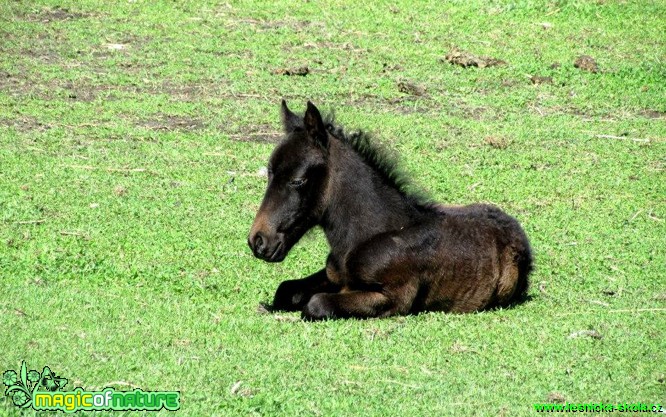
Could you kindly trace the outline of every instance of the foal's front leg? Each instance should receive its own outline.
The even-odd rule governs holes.
[[[312,296],[318,293],[337,292],[340,288],[329,280],[326,273],[326,269],[323,269],[305,278],[285,281],[280,284],[277,289],[274,298],[272,309],[276,310],[291,311],[301,311],[305,305],[309,302]]]

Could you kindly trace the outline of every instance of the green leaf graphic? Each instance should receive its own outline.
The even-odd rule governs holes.
[[[10,393],[11,393],[15,391],[21,391],[25,392],[26,391],[24,387],[20,385],[17,384],[10,387],[6,390],[6,395],[8,395],[9,397]]]
[[[27,367],[25,361],[23,361],[21,366],[20,373],[20,378],[23,384],[26,388],[28,387],[27,380]]]
[[[30,371],[32,372],[36,372],[34,373],[38,375],[37,376],[36,380],[33,384],[32,390],[32,394],[33,398],[40,385],[40,382],[39,382],[41,378],[41,374],[39,372],[35,371]],[[30,375],[29,373],[29,377],[30,379]]]

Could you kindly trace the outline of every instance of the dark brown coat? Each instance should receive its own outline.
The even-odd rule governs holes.
[[[499,306],[506,306],[524,297],[533,263],[528,240],[517,221],[494,206],[479,204],[461,207],[433,204],[406,192],[406,182],[387,158],[368,142],[364,134],[347,135],[332,123],[324,122],[317,108],[309,102],[304,118],[291,113],[283,100],[282,115],[285,137],[270,156],[266,194],[251,229],[248,242],[256,257],[272,262],[282,261],[295,243],[311,228],[318,225],[323,228],[330,246],[330,252],[324,269],[306,278],[285,281],[277,289],[273,305],[275,309],[301,311],[305,319],[382,317],[426,311],[471,312]]]

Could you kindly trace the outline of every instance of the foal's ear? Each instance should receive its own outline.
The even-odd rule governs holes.
[[[297,115],[292,112],[287,106],[286,101],[283,99],[281,103],[281,119],[284,131],[288,134],[291,133],[298,128],[303,128],[303,122],[301,118]]]
[[[304,117],[304,121],[305,129],[309,138],[324,149],[327,149],[328,145],[328,138],[326,129],[319,111],[309,100],[307,103],[307,108]]]

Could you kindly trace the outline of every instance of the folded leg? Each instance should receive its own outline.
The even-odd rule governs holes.
[[[274,310],[295,311],[301,311],[314,294],[339,291],[340,287],[329,281],[326,274],[326,270],[324,269],[305,278],[285,281],[281,283],[276,291],[272,307]]]
[[[302,317],[307,320],[318,320],[340,318],[360,318],[385,317],[400,314],[408,314],[416,291],[412,291],[411,287],[404,287],[399,291],[380,292],[376,291],[354,291],[334,293],[320,293],[313,295],[303,309]]]

